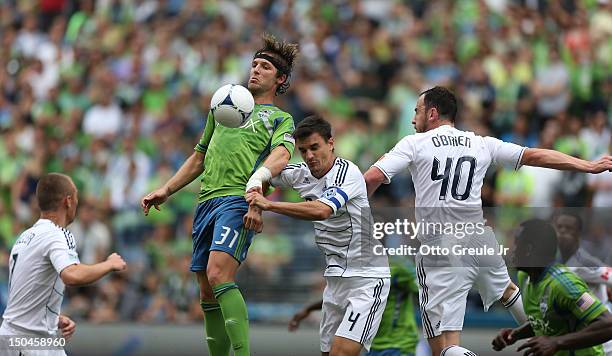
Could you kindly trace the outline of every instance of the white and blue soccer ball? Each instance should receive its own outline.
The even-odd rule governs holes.
[[[440,356],[477,356],[477,354],[467,349],[457,345],[453,345],[444,349],[440,354]]]
[[[236,128],[245,124],[253,110],[255,105],[253,96],[248,89],[240,85],[228,84],[219,88],[213,95],[211,102],[211,110],[213,117],[217,123],[229,128]]]

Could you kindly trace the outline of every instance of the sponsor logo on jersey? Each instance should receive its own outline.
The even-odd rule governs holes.
[[[336,196],[337,194],[337,190],[335,188],[331,188],[327,190],[326,190],[323,195],[324,198],[329,199]]]

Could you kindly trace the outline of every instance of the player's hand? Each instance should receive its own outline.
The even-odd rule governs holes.
[[[250,206],[247,212],[243,218],[243,223],[246,228],[254,231],[258,233],[261,233],[263,229],[263,221],[261,211],[258,207],[254,206]]]
[[[289,322],[288,329],[291,333],[292,332],[296,331],[299,327],[301,321],[309,316],[310,313],[306,310],[301,310],[293,316],[291,321]]]
[[[546,336],[538,336],[530,338],[531,339],[519,347],[516,351],[526,350],[522,355],[545,356],[552,356],[558,350],[558,346],[555,338]]]
[[[169,196],[169,192],[167,188],[162,187],[148,194],[143,198],[141,202],[141,206],[146,217],[149,213],[149,209],[153,206],[159,211],[160,210],[159,205],[163,204],[167,200]]]
[[[505,328],[500,331],[500,332],[492,342],[493,349],[496,351],[500,351],[502,350],[507,346],[514,344],[516,341],[513,337],[513,331],[514,329],[509,328]]]
[[[108,256],[106,261],[110,264],[112,270],[115,271],[124,271],[128,268],[126,263],[120,255],[116,253],[112,253],[112,254]]]
[[[592,161],[593,165],[593,169],[589,172],[595,174],[600,173],[606,171],[612,171],[612,156],[605,156],[600,159],[595,161]]]
[[[67,340],[71,338],[71,336],[75,333],[76,329],[76,323],[65,315],[60,315],[59,317],[58,328],[61,332],[63,337]]]
[[[263,196],[262,194],[255,192],[250,192],[252,193],[247,193],[245,197],[250,206],[255,206],[263,210],[269,210],[270,206],[270,201]]]

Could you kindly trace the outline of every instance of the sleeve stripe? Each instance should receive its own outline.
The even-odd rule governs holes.
[[[337,165],[339,166],[334,183],[336,186],[340,186],[343,184],[346,177],[346,174],[348,170],[348,164],[349,163],[344,160],[339,158],[338,161]]]
[[[517,170],[521,167],[520,163],[524,152],[527,148],[528,147],[523,147],[523,149],[521,151],[515,166],[515,169],[513,170]]]
[[[380,170],[383,175],[384,175],[387,180],[385,183],[385,184],[389,184],[391,182],[391,178],[387,172],[381,167],[375,163],[375,164],[371,166],[374,167]]]
[[[348,195],[341,189],[338,187],[334,188],[336,189],[338,193],[342,196],[345,202],[345,203],[349,201]]]
[[[195,146],[194,150],[201,152],[203,152],[207,151],[207,146],[203,145],[199,143]]]

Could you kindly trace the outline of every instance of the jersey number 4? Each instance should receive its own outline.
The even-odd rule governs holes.
[[[454,171],[451,189],[451,194],[454,199],[459,200],[465,200],[469,197],[472,185],[476,164],[476,158],[471,156],[462,156],[457,160]],[[446,200],[449,182],[451,176],[450,173],[452,169],[454,159],[451,157],[447,157],[445,166],[442,173],[439,172],[440,162],[437,157],[434,157],[431,174],[431,178],[433,181],[442,180],[441,190],[440,191],[439,200]],[[464,172],[463,169],[464,163],[469,165],[469,169],[467,177],[467,182],[465,190],[462,194],[458,192],[458,186]]]

